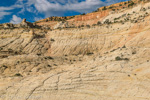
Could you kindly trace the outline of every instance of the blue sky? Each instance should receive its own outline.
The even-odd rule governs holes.
[[[127,0],[0,0],[0,23],[8,23],[8,22],[16,24],[21,22],[23,18],[24,18],[28,19],[26,20],[32,22],[45,18],[52,16],[69,16],[76,15],[84,13],[88,13],[94,11],[98,8],[102,6],[104,6],[119,2],[125,1]]]

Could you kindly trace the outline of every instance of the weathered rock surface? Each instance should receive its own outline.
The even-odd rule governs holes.
[[[147,4],[138,5],[132,8],[128,9],[123,12],[118,12],[107,15],[101,20],[102,24],[93,27],[87,28],[73,28],[49,30],[50,29],[25,28],[13,29],[9,28],[5,29],[0,29],[0,100],[86,100],[150,100],[150,81],[149,83],[150,76],[149,74],[150,70],[149,66],[150,66],[150,19],[150,11],[149,7],[150,3],[145,3]],[[22,23],[26,22],[25,19]]]

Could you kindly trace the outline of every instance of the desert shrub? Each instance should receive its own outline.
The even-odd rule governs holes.
[[[102,10],[107,10],[106,6],[104,6]]]
[[[13,76],[20,77],[24,77],[19,73],[17,73]]]
[[[114,11],[117,9],[112,9]]]
[[[51,38],[50,41],[54,42],[55,40]]]
[[[113,52],[118,49],[114,49],[109,52]]]
[[[55,59],[49,56],[48,56],[43,58],[48,59],[52,59],[50,60]]]
[[[10,47],[8,50],[9,53],[13,53],[13,51]]]
[[[104,23],[105,24],[110,24],[112,23],[108,20],[110,19],[106,19]]]
[[[84,27],[84,25],[81,25],[81,27]]]
[[[0,47],[0,50],[2,50],[4,49]]]
[[[48,22],[48,19],[46,19],[46,22]]]
[[[87,52],[87,55],[93,55],[95,53],[91,52]]]
[[[3,65],[1,66],[5,68],[5,69],[9,67],[5,65]]]
[[[129,58],[123,58],[123,60],[129,61]]]
[[[85,13],[84,13],[80,15],[85,15]]]
[[[127,6],[129,7],[133,6],[135,3],[131,1],[129,5]]]
[[[35,33],[34,38],[44,38],[46,36],[43,34],[36,34]]]
[[[86,25],[87,28],[90,28],[90,25]]]
[[[96,24],[91,25],[94,26],[96,26]]]
[[[133,51],[132,54],[136,54],[136,51]]]
[[[122,58],[118,56],[114,59],[117,61],[122,60]]]
[[[129,58],[122,58],[118,56],[114,59],[117,61],[126,60],[124,61],[129,61]]]
[[[51,65],[47,65],[47,67],[53,67]]]
[[[125,44],[122,48],[126,48]]]
[[[67,20],[67,17],[65,15],[64,19]]]
[[[110,9],[114,8],[112,7],[112,6],[108,8]]]
[[[101,25],[101,22],[99,21],[98,20],[97,25]]]
[[[100,10],[98,9],[93,12],[98,12]]]

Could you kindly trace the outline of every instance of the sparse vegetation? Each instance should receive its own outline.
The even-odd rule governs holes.
[[[88,57],[89,56],[95,54],[92,52],[87,52]]]
[[[6,69],[7,68],[9,67],[5,65],[2,65],[2,67]]]
[[[129,58],[122,58],[118,56],[114,59],[117,61],[119,61],[124,60],[129,61]]]
[[[132,54],[136,54],[136,51],[133,51]]]
[[[121,59],[118,55],[115,59],[117,61],[122,60],[122,57]]]
[[[81,26],[82,27],[84,27],[83,23]]]
[[[99,20],[97,23],[97,25],[101,25],[102,24]]]
[[[111,9],[115,7],[111,6],[108,8]]]
[[[104,23],[105,24],[110,24],[112,23],[108,20],[110,19],[106,19]]]
[[[100,10],[98,9],[93,12],[98,12]]]
[[[17,73],[13,76],[18,77],[24,77],[19,73]]]
[[[128,7],[131,7],[136,4],[132,1],[129,1],[128,4],[129,2]]]
[[[84,13],[80,15],[85,15],[85,13]]]
[[[53,67],[51,65],[47,65],[47,67]]]
[[[96,26],[96,24],[91,25],[94,26]]]
[[[2,46],[1,48],[0,46],[0,50],[3,50]]]
[[[117,9],[112,9],[112,11],[115,11]]]
[[[101,9],[103,10],[107,10],[106,6],[105,6]]]
[[[55,40],[51,38],[50,41],[54,42]]]
[[[87,28],[90,28],[90,25],[86,25]]]
[[[45,59],[53,60],[53,58],[49,56],[45,57]]]
[[[126,48],[125,44],[122,48]]]

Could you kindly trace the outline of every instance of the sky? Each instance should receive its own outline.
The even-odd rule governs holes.
[[[89,13],[96,10],[96,9],[100,7],[105,6],[116,3],[124,1],[128,1],[126,0],[0,0],[0,23],[10,23],[17,24],[21,22],[24,17],[25,19],[26,17],[27,21],[32,22],[38,21],[38,20],[53,16],[69,16],[78,15],[84,13]]]

